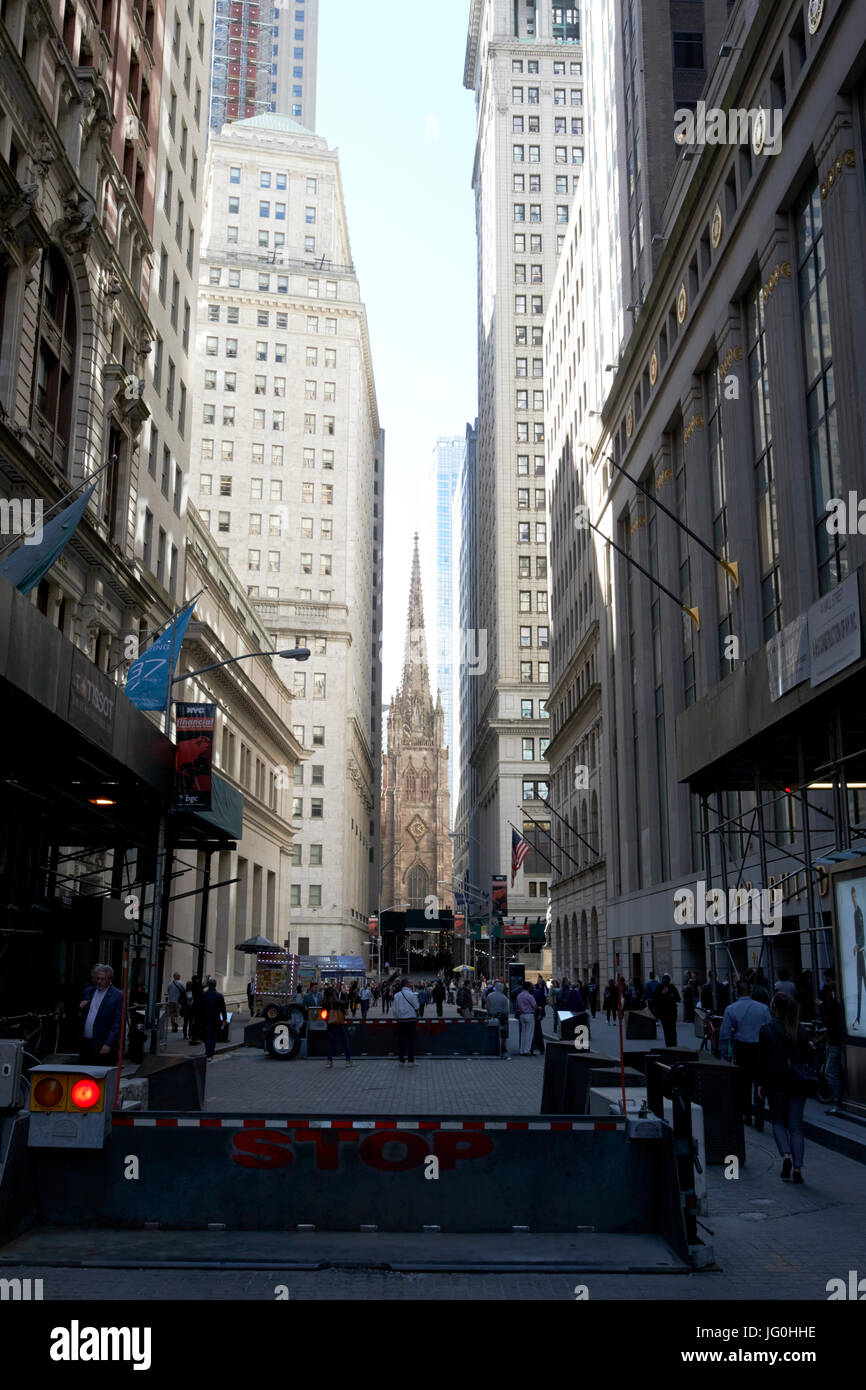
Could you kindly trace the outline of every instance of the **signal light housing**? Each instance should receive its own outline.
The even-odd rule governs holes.
[[[30,1147],[53,1148],[102,1148],[111,1128],[111,1111],[117,1076],[117,1067],[54,1064],[34,1067],[31,1071],[30,1115],[28,1141]]]

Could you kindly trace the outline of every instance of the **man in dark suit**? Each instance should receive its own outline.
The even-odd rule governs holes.
[[[120,1036],[123,1000],[121,991],[112,985],[113,971],[110,966],[100,965],[93,971],[94,983],[85,988],[80,1007],[82,1033],[80,1041],[79,1062],[84,1065],[117,1065]]]
[[[211,976],[207,982],[207,987],[201,997],[201,1017],[206,1056],[211,1059],[214,1055],[217,1031],[220,1023],[226,1021],[227,1016],[224,996],[216,990],[216,980]]]

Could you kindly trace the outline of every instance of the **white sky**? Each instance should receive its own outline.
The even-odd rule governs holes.
[[[317,132],[339,149],[353,256],[368,314],[380,418],[386,434],[383,699],[389,700],[399,682],[414,531],[419,531],[430,662],[435,654],[435,496],[430,465],[437,436],[463,435],[467,421],[475,419],[477,390],[475,217],[471,184],[475,129],[474,96],[462,84],[469,0],[447,0],[435,6],[409,5],[390,0],[367,6],[355,0],[320,0]]]

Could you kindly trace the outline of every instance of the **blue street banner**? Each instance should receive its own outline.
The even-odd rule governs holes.
[[[79,497],[44,526],[39,543],[34,545],[28,539],[6,559],[0,562],[0,573],[24,595],[29,594],[51,568],[65,548],[78,526],[96,487],[94,482]]]
[[[161,635],[130,667],[126,680],[125,691],[127,698],[141,710],[165,710],[170,686],[186,631],[195,605],[191,604],[172,621]]]

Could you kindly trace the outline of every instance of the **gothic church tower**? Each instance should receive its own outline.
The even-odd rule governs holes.
[[[449,831],[448,749],[444,747],[444,711],[438,691],[435,707],[431,695],[424,620],[417,532],[415,538],[401,685],[390,704],[387,725],[387,751],[383,756],[382,830],[382,908],[424,908],[426,899],[434,897],[445,907],[451,907],[452,848]]]

